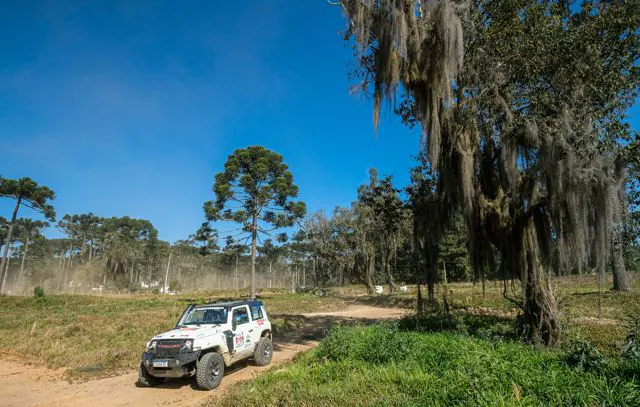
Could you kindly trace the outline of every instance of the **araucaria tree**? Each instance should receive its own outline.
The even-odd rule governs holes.
[[[55,211],[48,201],[55,199],[55,194],[52,190],[45,186],[39,186],[36,182],[29,178],[25,177],[15,180],[0,177],[0,197],[4,197],[14,199],[16,203],[14,208],[7,232],[2,259],[0,263],[0,293],[4,292],[7,278],[6,263],[8,262],[9,244],[12,240],[18,212],[21,206],[26,206],[41,214],[46,218],[52,221],[55,219]]]
[[[293,181],[293,176],[284,162],[282,156],[261,146],[250,146],[236,151],[227,158],[224,171],[216,175],[213,190],[216,196],[215,201],[209,201],[204,204],[205,215],[209,221],[231,221],[241,224],[240,231],[247,234],[247,239],[251,239],[251,297],[255,299],[256,291],[255,273],[257,242],[260,235],[276,236],[279,241],[285,241],[287,237],[282,233],[275,235],[275,230],[282,228],[293,226],[296,221],[304,217],[307,207],[303,202],[291,200],[298,195],[298,188]]]
[[[421,124],[429,164],[435,178],[436,218],[427,231],[438,240],[460,212],[468,224],[471,264],[477,276],[489,267],[494,257],[488,255],[495,246],[505,278],[518,277],[522,288],[515,293],[504,293],[522,307],[522,327],[532,340],[553,346],[561,334],[557,303],[548,277],[554,264],[573,269],[592,268],[603,274],[610,257],[613,225],[619,222],[623,208],[625,163],[619,150],[632,135],[624,121],[626,110],[638,96],[639,1],[610,1],[588,0],[570,8],[571,2],[556,0],[479,0],[455,2],[451,0],[344,0],[340,2],[349,22],[347,37],[355,39],[363,89],[372,89],[375,124],[384,102],[392,103],[403,94],[405,98],[399,109],[406,120]]]

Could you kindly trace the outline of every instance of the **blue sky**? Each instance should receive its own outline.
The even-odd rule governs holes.
[[[252,1],[240,2],[69,1],[17,2],[3,9],[0,27],[0,141],[3,149],[0,174],[11,179],[27,175],[57,191],[55,204],[58,214],[91,212],[103,216],[130,216],[152,220],[162,239],[173,241],[188,236],[203,222],[202,203],[213,198],[211,187],[214,174],[221,170],[226,157],[236,148],[259,144],[279,152],[290,166],[300,190],[300,196],[312,211],[351,203],[358,185],[366,181],[368,168],[376,166],[381,174],[393,174],[401,185],[408,181],[407,171],[419,146],[419,135],[404,128],[394,116],[383,117],[377,138],[372,130],[371,103],[365,97],[350,95],[348,74],[352,53],[339,34],[345,25],[340,10],[321,0]],[[0,202],[0,216],[10,216],[10,201]]]
[[[352,52],[339,35],[345,24],[340,11],[323,0],[175,1],[21,1],[3,7],[0,19],[0,175],[11,178],[29,176],[57,191],[55,206],[59,214],[92,212],[101,216],[129,216],[148,219],[158,228],[161,239],[174,241],[194,232],[203,220],[202,202],[214,198],[211,189],[214,173],[221,171],[226,157],[236,148],[259,144],[283,154],[300,188],[300,196],[312,211],[351,204],[358,185],[366,181],[368,168],[376,167],[381,175],[392,174],[399,185],[405,185],[419,145],[419,131],[409,131],[388,113],[383,119],[376,138],[372,126],[370,100],[349,94],[348,72],[352,63]],[[0,215],[9,217],[12,202],[0,200]],[[635,107],[633,126],[638,127]],[[25,209],[21,216],[33,216]]]

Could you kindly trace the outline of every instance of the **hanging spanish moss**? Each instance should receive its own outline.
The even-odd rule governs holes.
[[[457,212],[463,214],[468,226],[471,262],[476,275],[483,275],[486,268],[495,267],[492,253],[496,247],[505,280],[520,279],[520,290],[511,290],[505,282],[505,295],[522,307],[522,329],[533,340],[552,346],[561,335],[558,306],[549,278],[554,266],[578,271],[591,267],[603,274],[609,258],[612,226],[620,220],[624,195],[624,165],[613,148],[605,148],[602,123],[608,118],[594,107],[606,97],[615,98],[616,93],[594,93],[574,71],[575,62],[597,67],[603,63],[597,55],[579,51],[568,55],[566,49],[580,49],[575,33],[590,16],[586,13],[583,21],[566,19],[566,9],[553,2],[475,2],[444,0],[344,0],[341,4],[350,23],[347,36],[355,38],[364,89],[372,89],[374,124],[376,128],[384,104],[395,106],[399,93],[409,101],[410,115],[422,128],[428,162],[437,180],[436,201],[423,202],[420,210],[429,211],[424,217],[416,216],[416,231],[427,268],[437,267],[437,242]],[[513,29],[504,29],[505,24],[518,25]]]

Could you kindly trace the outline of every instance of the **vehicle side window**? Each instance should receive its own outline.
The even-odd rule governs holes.
[[[244,324],[249,322],[249,317],[248,312],[246,307],[242,307],[242,308],[235,309],[233,312],[233,318],[237,325],[239,325]]]
[[[251,304],[250,307],[252,319],[253,320],[263,319],[263,315],[261,307],[257,304]]]

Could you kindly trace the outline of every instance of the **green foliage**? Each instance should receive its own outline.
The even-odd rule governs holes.
[[[8,197],[20,201],[20,204],[28,207],[43,214],[46,218],[52,221],[55,219],[55,211],[52,205],[49,204],[50,201],[55,199],[55,194],[52,190],[45,186],[39,186],[36,182],[29,178],[25,177],[15,180],[0,177],[0,197]]]
[[[38,286],[34,288],[34,292],[33,293],[35,298],[41,298],[45,296],[45,293],[43,288],[39,286]]]
[[[227,158],[224,172],[216,174],[213,189],[217,200],[206,202],[204,206],[206,216],[209,221],[229,220],[241,224],[245,232],[254,233],[262,232],[266,233],[271,231],[261,225],[270,225],[274,228],[279,228],[292,226],[296,220],[301,219],[306,211],[306,205],[302,202],[290,200],[298,195],[298,188],[293,182],[293,176],[280,155],[260,146],[252,146],[237,150]],[[229,205],[230,201],[239,204],[237,208]],[[254,231],[254,221],[259,223]]]
[[[576,340],[571,343],[565,357],[565,362],[581,371],[589,371],[600,372],[605,366],[605,357],[590,342],[583,340]]]
[[[640,386],[632,380],[618,377],[617,371],[607,371],[600,374],[581,372],[566,364],[558,353],[538,351],[532,347],[512,342],[497,342],[446,333],[422,333],[399,331],[392,325],[384,325],[335,328],[317,349],[300,357],[295,361],[245,384],[241,388],[215,401],[220,406],[340,406],[347,405],[370,406],[412,406],[489,405],[512,406],[556,405],[585,406],[599,405],[634,406],[640,403]]]

